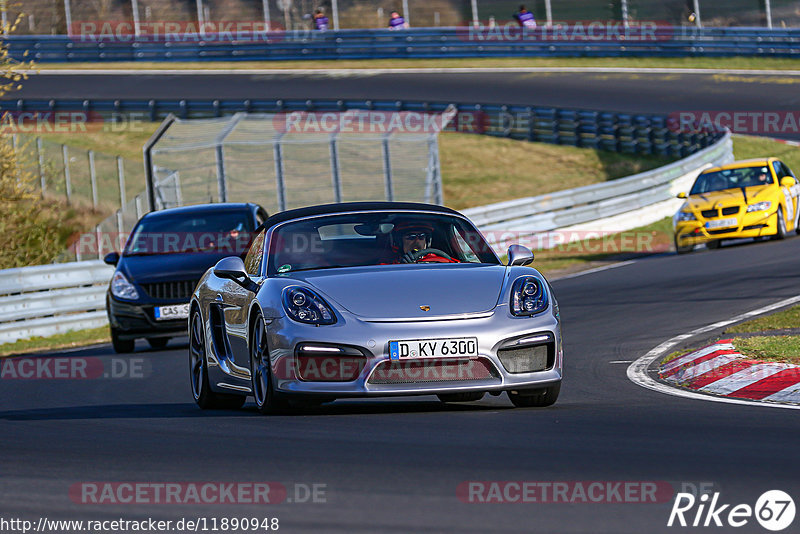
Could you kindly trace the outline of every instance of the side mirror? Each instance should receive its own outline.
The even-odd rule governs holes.
[[[781,186],[788,188],[794,187],[793,186],[797,183],[795,179],[791,177],[787,176],[784,176],[780,181]]]
[[[507,257],[508,255],[508,266],[522,266],[530,264],[534,261],[534,253],[525,247],[520,245],[511,245],[508,250]]]
[[[107,264],[112,266],[116,266],[118,264],[120,257],[119,253],[115,251],[108,254],[104,257],[103,261]]]
[[[677,194],[677,198],[681,199],[685,199],[687,198],[687,194],[685,192],[681,192]]]
[[[213,274],[219,278],[230,279],[249,291],[255,291],[255,284],[251,281],[246,272],[243,260],[238,256],[231,256],[222,259],[213,267]]]

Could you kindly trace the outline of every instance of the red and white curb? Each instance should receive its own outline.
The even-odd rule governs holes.
[[[678,345],[687,341],[695,336],[706,335],[737,323],[800,303],[800,294],[751,311],[720,321],[697,328],[689,332],[674,336],[655,347],[629,365],[626,372],[628,379],[641,387],[672,396],[701,401],[743,405],[758,407],[800,410],[800,402],[796,401],[768,402],[746,398],[737,398],[725,395],[712,395],[700,390],[681,388],[650,376],[650,368]],[[787,385],[785,389],[791,387]]]
[[[755,360],[750,360],[736,350],[729,340],[721,340],[714,344],[676,358],[659,367],[659,378],[674,385],[713,395],[769,402],[792,403],[800,403],[800,366],[782,363],[767,363]]]

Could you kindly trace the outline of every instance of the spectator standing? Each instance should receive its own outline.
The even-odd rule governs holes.
[[[408,29],[409,25],[401,15],[396,11],[392,11],[390,16],[389,25],[389,30],[395,30]]]
[[[534,15],[526,9],[525,5],[520,5],[519,10],[513,16],[520,26],[521,27],[531,29],[536,28],[537,25],[535,19]]]
[[[314,17],[314,21],[315,29],[321,31],[327,31],[329,24],[329,20],[327,16],[326,17],[322,8],[318,8],[315,12]]]

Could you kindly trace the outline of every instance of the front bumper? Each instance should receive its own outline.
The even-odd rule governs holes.
[[[549,309],[535,317],[512,317],[507,306],[498,306],[490,316],[455,320],[371,323],[350,316],[336,325],[317,327],[298,324],[284,317],[272,320],[268,327],[269,343],[275,389],[280,393],[340,397],[356,397],[430,394],[475,391],[501,391],[544,387],[562,380],[563,354],[559,322]],[[364,365],[353,381],[304,380],[298,373],[298,346],[310,344],[354,349],[364,355]],[[474,357],[401,360],[390,360],[389,341],[476,337],[478,342],[478,355]],[[552,357],[541,371],[510,373],[498,355],[498,349],[518,346],[520,339],[523,346],[552,345]]]
[[[776,235],[777,231],[777,211],[767,213],[762,211],[737,215],[738,225],[734,226],[715,229],[706,229],[705,224],[713,220],[700,219],[693,221],[687,221],[677,222],[675,226],[675,236],[676,244],[681,247],[705,243],[712,241],[724,239],[751,238]]]
[[[121,301],[107,293],[106,304],[106,309],[110,325],[114,328],[119,338],[124,340],[144,337],[151,338],[187,335],[187,319],[165,320],[156,320],[154,316],[154,307],[161,305],[172,305],[176,302],[152,303],[138,303]]]

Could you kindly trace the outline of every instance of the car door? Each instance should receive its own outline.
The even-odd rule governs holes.
[[[224,298],[225,302],[224,315],[225,329],[234,365],[242,369],[248,368],[249,362],[249,350],[247,341],[248,335],[248,312],[251,302],[257,296],[255,292],[247,290],[235,282],[228,280],[226,284]],[[244,261],[245,270],[253,282],[260,284],[261,280],[264,242],[266,231],[262,229],[253,240]]]
[[[791,230],[797,227],[798,214],[800,214],[798,210],[800,201],[800,186],[796,184],[790,188],[781,188],[785,196],[787,229]],[[791,170],[783,163],[777,160],[773,162],[773,168],[779,185],[783,178],[789,177],[797,181]]]

